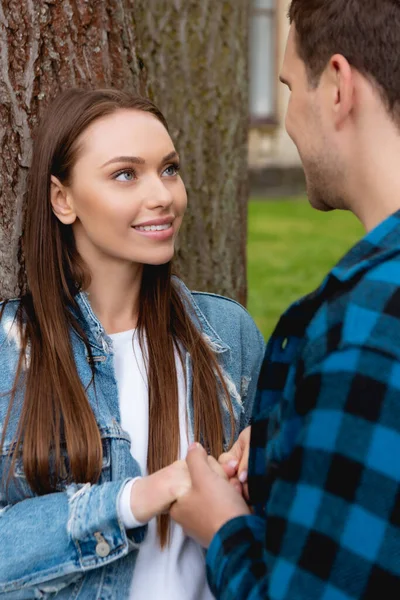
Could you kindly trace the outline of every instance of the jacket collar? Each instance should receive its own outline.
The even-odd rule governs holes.
[[[72,311],[85,331],[90,345],[95,348],[102,351],[108,351],[111,344],[111,340],[105,331],[102,325],[92,308],[89,299],[89,295],[83,291],[79,291],[75,298],[79,311],[74,310]]]
[[[88,337],[90,345],[102,351],[108,351],[112,346],[112,342],[110,338],[106,333],[103,326],[94,312],[90,304],[89,295],[85,292],[81,291],[75,296],[75,300],[79,309],[78,314],[74,309],[73,312],[83,327]],[[217,353],[221,353],[229,350],[229,346],[223,341],[207,319],[205,315],[194,299],[193,295],[183,282],[178,277],[174,276],[173,283],[179,291],[189,315],[195,324],[200,326],[200,330],[213,351]]]
[[[173,276],[173,283],[177,287],[184,302],[189,315],[195,324],[196,325],[200,325],[201,332],[213,351],[217,353],[221,353],[231,349],[221,338],[209,322],[203,312],[194,298],[194,296],[179,277]]]

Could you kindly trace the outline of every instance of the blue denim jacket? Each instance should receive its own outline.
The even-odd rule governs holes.
[[[112,343],[91,308],[86,295],[80,292],[76,298],[81,312],[80,321],[88,337],[94,360],[96,395],[90,382],[92,374],[85,345],[75,332],[71,332],[72,346],[79,375],[85,387],[101,433],[103,448],[103,467],[98,484],[61,485],[58,492],[38,497],[32,493],[25,479],[21,462],[16,462],[15,481],[10,483],[6,495],[3,485],[0,489],[0,596],[12,600],[31,598],[47,599],[102,600],[127,598],[138,549],[146,533],[146,526],[126,532],[117,509],[119,496],[127,480],[140,474],[140,467],[130,453],[130,438],[120,425],[117,383],[114,372]],[[259,372],[264,352],[264,340],[248,313],[234,301],[208,293],[190,293],[182,283],[176,280],[190,313],[218,358],[224,373],[235,414],[235,437],[249,422]],[[0,326],[0,436],[8,406],[9,392],[13,383],[19,354],[20,340],[14,318],[18,305],[18,299],[7,304]],[[6,468],[6,456],[15,433],[19,415],[18,405],[7,430],[0,462],[0,481]],[[190,354],[186,354],[188,427],[193,428],[193,410],[191,392],[192,371]],[[226,407],[222,406],[225,438],[230,439],[230,420]]]

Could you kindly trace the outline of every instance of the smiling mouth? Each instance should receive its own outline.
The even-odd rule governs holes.
[[[155,231],[162,231],[170,229],[172,227],[172,223],[166,223],[168,224],[158,225],[138,226],[134,226],[133,228],[138,231],[148,232]]]

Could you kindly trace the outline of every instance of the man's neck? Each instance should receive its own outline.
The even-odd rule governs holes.
[[[366,114],[353,137],[355,144],[349,154],[352,158],[345,177],[347,207],[358,217],[368,233],[391,215],[400,209],[400,132],[384,110],[380,109],[380,104],[376,101],[375,112]]]
[[[348,182],[347,199],[346,204],[361,222],[368,233],[392,214],[400,210],[400,143],[398,149],[383,149],[381,153],[377,152],[373,157],[362,165],[356,165],[348,171],[353,173]]]

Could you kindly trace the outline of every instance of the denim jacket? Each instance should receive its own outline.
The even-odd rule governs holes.
[[[101,600],[127,598],[138,550],[146,532],[146,526],[126,531],[118,513],[118,499],[128,479],[140,475],[139,465],[130,453],[130,438],[120,425],[117,382],[114,371],[112,343],[91,308],[87,296],[81,292],[76,297],[80,312],[79,319],[89,340],[94,364],[96,392],[90,384],[92,373],[85,344],[75,332],[71,332],[72,346],[78,373],[85,388],[101,433],[103,449],[103,464],[101,476],[97,484],[60,484],[59,491],[43,496],[33,494],[26,481],[21,460],[16,463],[15,474],[6,491],[3,484],[0,489],[0,597],[12,600],[32,598],[48,599]],[[260,368],[264,352],[263,338],[248,313],[234,301],[208,293],[190,292],[180,281],[176,281],[189,312],[218,358],[230,394],[235,416],[235,437],[249,422]],[[0,325],[0,436],[4,422],[19,355],[20,341],[15,319],[18,299],[7,303]],[[7,454],[13,439],[18,421],[21,399],[17,397],[17,409],[13,411],[0,458],[0,478],[7,474]],[[189,433],[193,432],[192,377],[191,356],[186,352],[185,361],[187,381],[187,405]],[[225,440],[230,438],[230,418],[226,407],[222,404]]]

